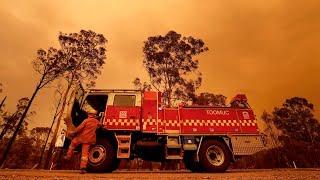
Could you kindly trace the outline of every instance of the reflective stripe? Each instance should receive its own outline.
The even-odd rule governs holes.
[[[257,124],[256,120],[238,120],[240,121],[234,120],[194,120],[190,119],[192,120],[185,119],[187,120],[182,120],[183,122],[182,121],[183,126],[241,126],[256,126]]]
[[[177,119],[173,120],[165,120],[165,126],[178,127],[180,127],[180,123],[179,120],[175,120]]]
[[[157,123],[156,119],[142,119],[143,129],[143,130],[147,130],[147,126],[156,126],[157,124]]]
[[[130,127],[134,126],[134,127],[139,129],[140,125],[139,119],[106,119],[103,124],[107,126],[119,126]]]
[[[144,124],[151,125],[156,125],[157,122],[156,119],[142,119],[142,121]]]

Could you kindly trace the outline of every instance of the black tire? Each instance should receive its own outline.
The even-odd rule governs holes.
[[[205,171],[210,172],[225,172],[229,166],[230,164],[231,157],[230,152],[226,144],[216,140],[204,140],[200,148],[199,153],[199,161],[201,166]]]
[[[116,157],[116,153],[115,146],[110,143],[109,141],[105,140],[98,140],[96,144],[90,148],[88,160],[87,172],[111,172],[116,169],[118,168],[119,162],[117,158]]]
[[[199,162],[195,161],[196,152],[190,152],[186,151],[184,155],[184,159],[183,160],[186,168],[192,171],[193,172],[201,172],[202,170],[200,166]]]

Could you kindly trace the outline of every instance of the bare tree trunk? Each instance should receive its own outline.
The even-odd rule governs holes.
[[[0,135],[0,140],[2,140],[4,136],[7,132],[8,128],[9,129],[11,121],[15,118],[17,113],[14,113],[6,123],[5,126],[2,131]]]
[[[2,101],[1,100],[0,106],[0,110],[4,104],[5,101],[7,97],[6,95]]]
[[[54,147],[60,125],[61,121],[63,117],[63,113],[67,102],[67,97],[71,88],[72,84],[72,80],[71,83],[69,83],[67,88],[64,94],[61,103],[62,101],[62,103],[59,114],[57,121],[55,130],[53,134],[53,137],[50,144],[49,148],[48,153],[45,164],[45,169],[48,169],[49,162],[51,158],[51,153]]]
[[[57,117],[59,113],[59,108],[61,103],[62,97],[63,96],[60,96],[57,107],[56,106],[55,112],[50,129],[47,135],[46,140],[42,148],[41,154],[39,159],[38,166],[40,169],[42,160],[45,150],[47,144],[51,133],[53,128],[53,126]]]
[[[172,97],[172,93],[171,95],[172,91],[172,90],[169,86],[168,95],[168,106],[171,107],[172,105],[172,101],[171,103]]]

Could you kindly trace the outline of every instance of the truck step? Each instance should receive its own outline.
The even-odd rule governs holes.
[[[172,160],[177,159],[181,160],[179,159],[183,159],[183,157],[179,155],[167,155],[166,158],[167,159]]]
[[[125,148],[123,149],[127,148],[130,148],[130,144],[119,144],[118,147],[121,148]]]
[[[166,159],[183,159],[182,154],[183,156],[183,151],[182,147],[181,140],[180,136],[175,134],[171,134],[167,136],[166,151]]]
[[[168,134],[167,139],[167,148],[181,148],[181,141],[180,136],[172,135],[169,136]]]
[[[181,144],[167,144],[167,148],[171,148],[169,149],[175,148],[180,149],[181,148]]]
[[[128,158],[130,157],[131,143],[131,134],[129,135],[116,135],[117,143],[118,143],[117,154],[117,158]]]

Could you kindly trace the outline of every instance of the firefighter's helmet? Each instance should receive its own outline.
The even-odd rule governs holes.
[[[88,113],[86,114],[92,114],[96,115],[97,113],[97,112],[91,105],[87,104],[85,104],[83,108],[84,111]]]

